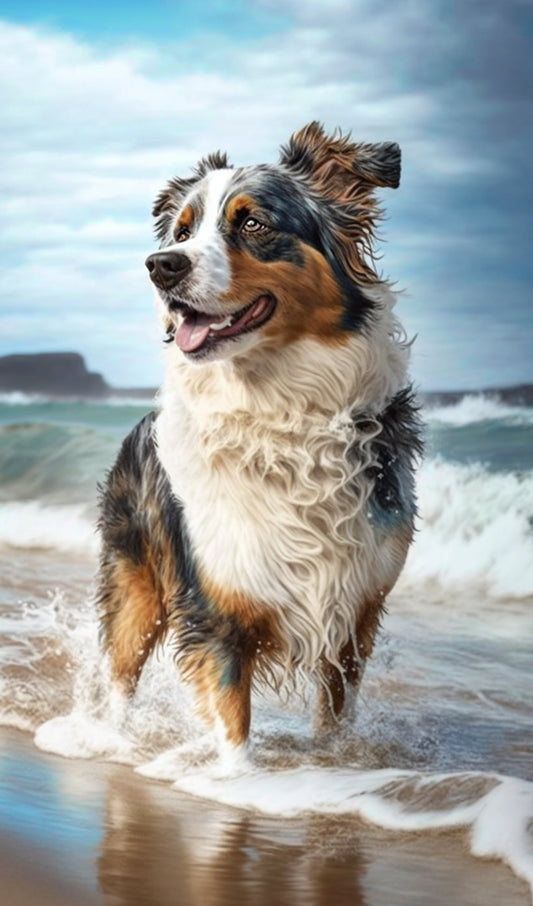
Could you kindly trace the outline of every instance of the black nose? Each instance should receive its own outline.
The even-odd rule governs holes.
[[[160,288],[168,290],[177,285],[191,269],[191,263],[189,258],[185,254],[172,251],[161,251],[152,254],[147,257],[145,264],[149,272],[151,281]]]

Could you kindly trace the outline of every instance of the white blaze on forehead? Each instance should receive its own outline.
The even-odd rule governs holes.
[[[205,178],[206,188],[203,198],[204,209],[202,218],[196,238],[198,239],[211,236],[216,233],[217,223],[222,203],[226,194],[227,188],[231,179],[234,174],[234,170],[228,169],[212,170]]]
[[[199,295],[212,296],[226,291],[230,285],[231,275],[227,249],[217,224],[229,183],[235,171],[230,168],[210,171],[200,185],[200,196],[202,204],[202,213],[201,218],[192,237],[179,244],[180,250],[188,255],[193,263],[194,283],[193,290]],[[183,203],[187,205],[188,199]]]

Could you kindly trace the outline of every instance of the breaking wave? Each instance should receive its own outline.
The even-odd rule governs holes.
[[[425,462],[420,470],[418,485],[420,515],[417,534],[400,581],[400,588],[418,588],[428,583],[452,590],[463,588],[475,589],[491,597],[525,597],[533,594],[533,471],[523,474],[491,472],[479,464],[459,465],[436,458]],[[0,502],[0,544],[24,548],[55,548],[61,551],[96,551],[96,538],[94,532],[94,503],[50,503],[45,499]]]

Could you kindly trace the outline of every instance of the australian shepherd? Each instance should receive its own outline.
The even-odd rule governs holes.
[[[132,696],[144,664],[157,643],[172,632],[182,676],[194,686],[201,714],[217,734],[220,751],[239,758],[246,749],[251,720],[250,691],[257,681],[280,687],[303,672],[317,683],[316,730],[327,730],[340,720],[348,690],[356,690],[372,648],[387,596],[402,568],[412,539],[416,509],[413,470],[420,448],[419,424],[407,373],[409,345],[393,310],[395,299],[389,284],[374,270],[373,239],[379,213],[374,190],[400,184],[400,149],[395,143],[358,143],[343,134],[328,135],[314,122],[291,137],[277,164],[233,168],[220,152],[203,159],[190,177],[172,179],[157,198],[153,209],[160,248],[145,259],[166,336],[166,375],[155,412],[146,416],[126,438],[101,494],[100,527],[102,543],[99,595],[104,639],[116,687]]]

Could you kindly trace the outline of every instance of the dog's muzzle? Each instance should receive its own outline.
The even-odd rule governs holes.
[[[152,281],[158,288],[165,290],[169,290],[178,285],[186,275],[190,272],[192,265],[188,256],[180,252],[170,251],[159,251],[148,256],[145,263]]]

